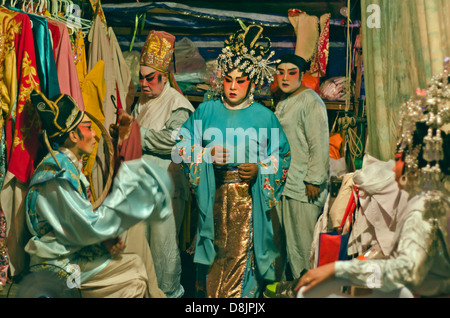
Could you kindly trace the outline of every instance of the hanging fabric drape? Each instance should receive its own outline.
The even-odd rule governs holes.
[[[3,36],[0,56],[2,68],[2,101],[5,96],[6,103],[2,102],[2,118],[3,124],[1,128],[4,132],[5,151],[2,156],[6,155],[2,163],[2,169],[5,173],[1,193],[1,209],[4,214],[6,223],[6,231],[4,235],[8,248],[8,265],[11,273],[22,269],[25,263],[25,257],[23,247],[26,241],[23,236],[25,225],[22,204],[26,189],[26,184],[29,180],[33,171],[33,165],[38,149],[38,141],[37,136],[38,128],[36,115],[28,101],[30,92],[34,89],[39,89],[39,79],[37,71],[33,36],[30,19],[27,14],[14,11],[4,8],[0,8],[1,33]],[[3,246],[5,247],[5,241],[2,239]]]
[[[82,22],[79,26],[70,23],[71,17],[66,14],[72,10],[65,7],[65,13],[57,12],[59,8],[53,7],[51,14],[43,3],[36,5],[31,2],[21,9],[0,7],[0,184],[1,188],[0,199],[0,283],[4,285],[7,275],[15,276],[25,269],[29,261],[23,249],[29,238],[25,220],[24,199],[28,189],[28,183],[34,171],[35,164],[41,159],[38,136],[40,126],[38,117],[29,99],[30,92],[35,89],[41,91],[50,98],[60,93],[67,94],[74,98],[80,108],[84,110],[84,100],[89,101],[89,110],[96,115],[95,120],[102,122],[102,103],[105,98],[104,73],[101,63],[93,69],[93,73],[88,73],[84,42],[84,37],[91,23]],[[71,2],[64,2],[64,6],[70,5]],[[10,3],[13,7],[16,3]],[[88,164],[93,162],[86,160]]]
[[[105,119],[102,108],[102,104],[106,94],[106,85],[103,77],[105,64],[101,59],[85,77],[82,84],[82,90],[83,98],[86,103],[86,111],[93,115],[98,120],[103,124]],[[83,171],[87,177],[92,186],[95,182],[92,173],[97,157],[99,144],[98,142],[89,156],[85,156],[83,164]],[[97,195],[101,192],[101,187],[91,187],[92,201],[93,202],[97,199]],[[100,128],[93,122],[92,127],[95,131],[97,136],[102,136]],[[103,151],[101,151],[102,155]]]
[[[450,2],[445,0],[400,0],[396,1],[382,0],[362,0],[362,34],[366,98],[366,105],[368,124],[368,151],[372,156],[385,161],[393,158],[397,138],[398,116],[399,107],[413,95],[418,87],[425,87],[428,78],[442,71],[442,62],[446,56],[450,56]]]
[[[329,44],[329,30],[331,14],[327,13],[322,15],[319,19],[318,17],[309,15],[305,12],[297,9],[290,9],[288,13],[289,20],[293,27],[297,36],[295,54],[304,58],[307,62],[311,62],[309,71],[312,76],[317,77],[321,77],[325,76],[328,62]]]
[[[97,13],[94,18],[94,22],[88,37],[90,43],[89,47],[87,67],[90,73],[100,60],[104,62],[104,72],[103,76],[106,90],[101,109],[104,117],[104,126],[108,127],[112,124],[116,123],[117,117],[117,112],[116,105],[112,102],[111,95],[118,103],[119,107],[125,109],[129,89],[132,80],[130,72],[121,52],[115,35],[112,28],[108,28],[102,14],[101,6],[99,2],[94,5],[91,0],[91,2]],[[91,169],[91,177],[94,193],[100,193],[104,185],[103,177],[108,173],[103,170],[107,167],[106,160],[106,155],[103,145],[103,139],[101,139],[97,150],[96,161],[94,165]]]
[[[49,24],[56,27],[55,33],[59,40],[58,44],[54,52],[57,67],[57,71],[61,92],[62,93],[72,96],[80,109],[84,111],[85,108],[78,76],[78,71],[75,64],[72,52],[72,45],[67,26],[63,23],[49,19]]]

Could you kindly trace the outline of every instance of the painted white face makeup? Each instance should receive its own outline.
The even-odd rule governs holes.
[[[243,72],[237,70],[233,70],[233,71],[225,75],[224,80],[224,98],[228,105],[232,106],[236,106],[240,104],[247,98],[249,91],[250,85],[250,81],[247,76],[243,75]]]
[[[294,92],[301,86],[302,78],[299,68],[295,65],[291,63],[281,63],[277,68],[277,74],[276,76],[278,85],[282,92],[289,94]]]

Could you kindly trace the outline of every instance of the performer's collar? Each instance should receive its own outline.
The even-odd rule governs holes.
[[[82,171],[82,167],[83,165],[81,160],[78,160],[74,153],[67,148],[63,147],[59,147],[59,149],[58,150],[63,153],[72,161],[74,165],[79,171],[80,172]]]
[[[234,106],[232,106],[228,105],[222,95],[222,101],[225,107],[230,110],[239,110],[244,109],[252,105],[253,104],[253,100],[249,98],[248,98],[241,103],[241,104]]]

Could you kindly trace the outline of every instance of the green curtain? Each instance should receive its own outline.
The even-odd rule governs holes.
[[[444,58],[450,55],[450,0],[362,0],[361,4],[362,18],[362,34],[366,99],[366,111],[368,123],[368,136],[367,153],[381,160],[388,160],[393,158],[395,150],[398,132],[398,113],[401,105],[415,94],[417,88],[425,88],[428,81],[432,76],[442,71]],[[379,8],[379,12],[375,11],[369,11],[369,5],[375,5],[375,10]]]

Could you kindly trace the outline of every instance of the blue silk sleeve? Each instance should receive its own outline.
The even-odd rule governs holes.
[[[94,211],[90,202],[73,189],[65,179],[54,179],[44,183],[40,192],[46,194],[38,197],[36,201],[36,211],[40,218],[44,219],[52,228],[58,241],[68,246],[85,246],[95,244],[119,235],[124,231],[141,221],[150,218],[165,218],[171,211],[171,197],[170,193],[171,185],[168,176],[152,168],[143,158],[123,163],[116,178],[111,192],[100,207]],[[37,229],[36,223],[33,230]]]

